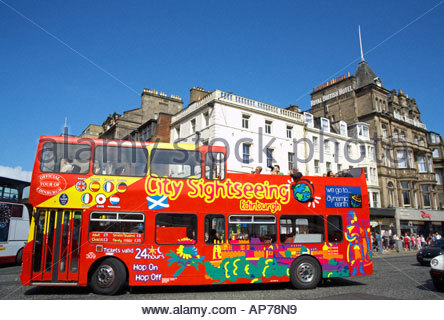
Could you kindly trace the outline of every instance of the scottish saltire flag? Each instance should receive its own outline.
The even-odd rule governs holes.
[[[168,200],[167,196],[163,195],[161,196],[155,196],[147,197],[148,203],[148,209],[153,210],[155,210],[167,208],[169,207]]]

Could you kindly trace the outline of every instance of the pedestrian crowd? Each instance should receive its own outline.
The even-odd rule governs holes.
[[[443,237],[437,232],[432,234],[431,232],[426,238],[423,234],[419,235],[415,233],[406,233],[403,235],[398,236],[397,234],[388,234],[383,231],[382,235],[377,232],[371,236],[372,247],[374,252],[377,251],[380,253],[390,250],[394,250],[396,245],[396,240],[400,240],[404,251],[419,250],[424,247],[433,245],[436,241],[441,239]]]

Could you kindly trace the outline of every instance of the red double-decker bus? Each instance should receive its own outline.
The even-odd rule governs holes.
[[[22,285],[81,286],[90,285],[95,292],[101,294],[116,294],[128,282],[129,286],[222,284],[290,281],[298,289],[314,288],[324,278],[367,275],[372,273],[368,196],[365,177],[361,169],[358,177],[292,177],[283,175],[227,174],[225,148],[212,146],[183,145],[41,136],[31,182],[30,202],[34,208],[28,242],[24,250],[21,277]]]

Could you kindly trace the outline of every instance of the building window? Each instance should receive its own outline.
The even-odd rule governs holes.
[[[286,131],[287,138],[291,139],[292,137],[292,133],[293,127],[291,126],[287,126]]]
[[[342,169],[342,165],[338,163],[337,166],[337,172],[340,172]]]
[[[420,146],[425,146],[425,143],[423,138],[420,138],[419,143]]]
[[[242,162],[245,164],[249,164],[250,162],[250,153],[251,145],[246,143],[243,143],[242,147],[243,149],[242,158]]]
[[[377,181],[376,172],[376,168],[370,168],[370,170],[371,180],[375,182]]]
[[[203,112],[204,127],[208,127],[209,125],[209,114],[210,113],[206,112],[204,114]]]
[[[366,149],[365,145],[360,145],[360,155],[361,159],[365,158],[366,156]]]
[[[414,144],[418,144],[418,138],[416,135],[414,138]]]
[[[339,157],[339,142],[335,142],[335,146],[334,153],[336,156],[337,157]]]
[[[319,150],[318,137],[313,136],[312,138],[313,140],[313,146],[315,151]]]
[[[429,208],[431,207],[431,203],[430,186],[428,185],[421,185],[422,194],[423,198],[423,204],[424,208]]]
[[[418,171],[421,173],[423,173],[427,172],[426,161],[425,157],[423,156],[417,156]]]
[[[347,126],[345,122],[344,121],[340,121],[340,135],[345,136],[347,136]]]
[[[242,128],[247,129],[249,128],[249,124],[250,116],[248,115],[242,115]]]
[[[436,148],[434,149],[433,150],[433,157],[435,158],[439,158],[439,150],[440,149]]]
[[[271,134],[272,132],[272,121],[266,120],[265,123],[265,133],[267,134]]]
[[[349,157],[351,158],[352,156],[352,145],[348,144],[350,145],[347,145],[347,152]]]
[[[266,149],[267,167],[272,167],[273,165],[273,149],[269,148]]]
[[[394,186],[392,182],[388,182],[388,207],[394,207],[395,205],[395,195]]]
[[[313,127],[313,115],[309,113],[304,112],[305,119],[305,123],[306,123],[308,127]]]
[[[399,141],[399,134],[397,129],[394,130],[393,138],[395,142]]]
[[[407,181],[403,181],[399,184],[401,184],[401,190],[402,194],[403,206],[408,207],[412,206],[411,205],[411,200],[410,183]]]
[[[320,173],[319,160],[314,160],[314,166],[315,174],[319,174]]]
[[[407,168],[406,157],[406,152],[403,150],[398,150],[397,153],[397,167],[400,168]]]
[[[409,168],[413,168],[413,152],[409,150],[407,154],[408,154],[408,162]]]
[[[321,118],[321,130],[326,132],[330,132],[330,127],[329,120],[325,118]]]
[[[292,170],[295,165],[294,164],[294,153],[289,152],[288,155],[288,169],[289,171]]]
[[[192,119],[191,122],[191,133],[194,133],[196,130],[196,119]]]
[[[442,185],[442,176],[440,172],[435,172],[435,178],[438,185]]]
[[[374,159],[374,154],[375,156],[374,151],[374,147],[372,146],[368,146],[368,157],[372,159]]]
[[[357,126],[358,131],[358,135],[361,136],[365,137],[369,137],[369,131],[368,126],[362,124]]]
[[[433,171],[433,165],[432,158],[429,156],[427,156],[427,162],[428,168],[428,172],[432,173]]]
[[[385,166],[391,166],[391,159],[390,150],[389,148],[385,148],[385,152],[384,163]]]
[[[329,173],[327,172],[331,171],[331,162],[326,162],[326,172]]]
[[[377,192],[374,192],[372,193],[373,197],[373,207],[377,207],[375,208],[379,207],[379,196]]]
[[[382,132],[382,136],[383,138],[387,138],[387,128],[385,124],[382,124],[381,130]]]
[[[324,143],[324,152],[326,153],[330,153],[330,142],[329,140],[325,140]]]
[[[406,142],[406,135],[404,131],[401,131],[400,136],[400,141],[404,142],[405,140]]]

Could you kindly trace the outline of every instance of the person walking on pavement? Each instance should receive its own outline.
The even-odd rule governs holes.
[[[382,244],[382,240],[381,236],[377,231],[376,236],[376,237],[378,248],[379,253],[381,253],[382,255],[383,251]]]

